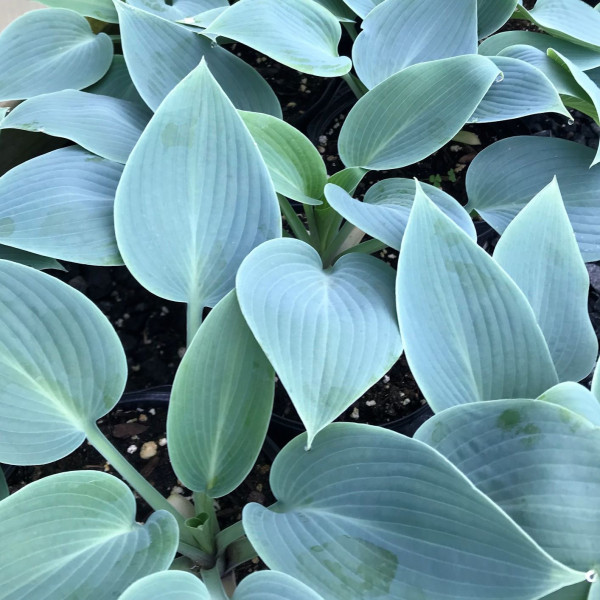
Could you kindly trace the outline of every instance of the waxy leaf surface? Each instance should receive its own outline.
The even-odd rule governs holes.
[[[243,514],[244,528],[252,544],[269,567],[289,574],[302,581],[329,600],[405,600],[409,598],[425,598],[432,600],[495,598],[505,600],[533,600],[555,589],[582,579],[584,575],[568,569],[552,559],[445,459],[426,445],[390,431],[365,425],[341,423],[329,426],[316,439],[310,452],[304,450],[307,439],[304,433],[286,446],[273,463],[270,480],[271,488],[278,502],[269,509],[257,504],[246,505]]]
[[[555,179],[528,203],[508,226],[495,248],[494,259],[510,276],[524,293],[533,309],[549,348],[560,381],[579,381],[588,375],[594,367],[598,351],[598,341],[588,313],[589,276],[580,252]]]
[[[8,246],[4,245],[0,245],[0,259],[15,262],[41,270],[53,269],[65,271],[66,270],[59,262],[52,258],[43,256]]]
[[[353,198],[339,186],[328,184],[325,189],[326,198],[330,205],[348,221],[372,237],[381,240],[391,247],[399,250],[415,196],[416,185],[413,179],[389,178],[377,183],[368,190],[362,202]],[[433,202],[475,240],[476,236],[475,228],[470,217],[457,201],[441,190],[428,184],[421,184]]]
[[[364,19],[375,7],[383,2],[383,0],[344,0],[347,5],[361,18]]]
[[[174,0],[167,2],[164,0],[127,0],[128,4],[168,20],[177,21],[210,10],[221,7],[226,7],[229,5],[228,0]]]
[[[280,117],[281,109],[277,97],[263,78],[250,66],[237,56],[218,46],[213,46],[209,40],[182,26],[118,1],[117,6],[119,13],[123,52],[132,78],[141,96],[151,109],[155,111],[168,93],[198,65],[204,57],[211,71],[237,109],[267,113]]]
[[[236,295],[232,290],[211,312],[195,336],[178,369],[173,386],[167,424],[170,458],[177,476],[188,488],[216,497],[224,496],[234,490],[244,479],[254,465],[263,444],[271,415],[274,392],[274,372],[241,314]]]
[[[146,105],[133,83],[130,75],[123,55],[114,55],[111,65],[105,76],[96,83],[84,90],[91,93],[102,95],[129,101],[141,105],[145,107]]]
[[[600,402],[592,392],[582,385],[572,382],[563,382],[551,388],[538,397],[537,399],[564,407],[577,414],[584,417],[594,425],[600,427]]]
[[[416,437],[430,445],[447,458],[512,518],[539,544],[551,555],[564,564],[585,573],[598,564],[600,552],[600,465],[597,460],[600,449],[600,430],[584,418],[562,407],[535,400],[502,400],[454,407],[433,417],[417,431]]]
[[[10,549],[0,564],[0,599],[5,600],[24,598],[32,600],[49,600],[73,598],[80,600],[113,600],[133,581],[150,573],[168,568],[174,557],[178,543],[178,529],[174,517],[164,510],[152,514],[143,526],[135,522],[136,503],[132,492],[123,482],[108,474],[91,471],[73,471],[49,476],[28,485],[0,503],[0,518],[3,544]]]
[[[70,9],[85,17],[91,17],[98,20],[110,23],[118,23],[118,18],[116,10],[112,0],[38,0],[43,4],[49,7]]]
[[[111,39],[103,33],[95,36],[85,18],[68,9],[46,9],[28,12],[9,25],[0,35],[0,101],[17,100],[65,89],[81,89],[98,81],[109,70],[113,55],[113,45]]]
[[[281,222],[278,203],[268,171],[257,147],[239,115],[203,61],[164,101],[146,128],[126,165],[117,193],[115,208],[116,233],[124,260],[136,278],[149,290],[161,297],[182,302],[192,302],[199,306],[213,306],[234,287],[235,274],[240,263],[250,251],[264,241],[281,235]]]
[[[477,55],[466,55],[413,65],[390,77],[368,92],[352,109],[345,120],[340,133],[339,142],[340,157],[346,166],[380,170],[399,168],[412,164],[428,156],[452,139],[473,113],[500,72],[491,60]]]
[[[404,237],[399,260],[397,286],[398,313],[407,360],[424,396],[436,413],[455,404],[505,398],[535,397],[559,382],[551,356],[532,309],[523,293],[494,260],[447,217],[419,189]]]
[[[489,36],[505,24],[511,16],[517,5],[517,0],[477,0],[477,17],[478,35],[479,39]]]
[[[272,116],[253,112],[240,111],[240,115],[255,141],[268,168],[276,191],[286,197],[306,204],[317,205],[323,203],[319,199],[327,182],[327,171],[321,156],[310,140],[292,126]]]
[[[196,576],[191,573],[175,570],[170,570],[151,574],[133,583],[124,593],[120,595],[118,600],[211,600],[211,596],[203,582]]]
[[[393,271],[381,261],[367,255],[351,254],[341,257],[332,268],[324,269],[318,253],[308,245],[295,239],[279,239],[264,244],[250,254],[240,268],[236,281],[236,288],[243,315],[285,387],[309,434],[309,445],[320,430],[332,421],[380,378],[396,362],[402,350],[399,330],[394,312]]]
[[[0,123],[0,129],[21,129],[29,131],[41,131],[50,135],[70,139],[87,150],[104,158],[124,164],[152,114],[149,109],[124,100],[73,90],[65,90],[31,98],[18,106],[4,119]]]
[[[116,243],[113,218],[113,208],[116,189],[123,169],[122,165],[96,156],[76,146],[72,146],[56,150],[30,160],[14,168],[0,178],[0,242],[21,249],[51,257],[79,263],[105,266],[123,264]]]
[[[469,120],[470,123],[503,121],[529,115],[550,112],[559,113],[570,119],[571,115],[563,104],[557,91],[551,81],[542,71],[522,60],[503,56],[489,57],[502,72],[503,77],[501,81],[496,81],[491,87]]]
[[[362,82],[369,88],[373,88],[390,76],[414,64],[466,54],[477,54],[477,0],[432,0],[425,2],[418,0],[388,0],[372,10],[362,24],[362,31],[353,46],[352,58],[357,73]]]
[[[496,231],[502,232],[523,207],[556,176],[566,210],[585,262],[600,260],[600,206],[598,199],[600,192],[600,167],[589,168],[595,156],[595,150],[564,139],[529,136],[518,136],[496,142],[477,155],[467,172],[466,184],[469,200],[466,211],[476,210]]]
[[[122,394],[127,374],[126,360],[118,337],[106,318],[94,304],[74,289],[52,277],[28,267],[2,260],[0,264],[0,376],[3,382],[0,392],[0,462],[21,465],[45,464],[62,458],[77,448],[85,438],[84,429],[112,409]]]
[[[350,70],[351,64],[350,58],[338,56],[337,47],[341,37],[341,27],[337,18],[325,8],[311,0],[240,0],[220,15],[203,33],[213,36],[223,36],[233,39],[259,51],[285,65],[305,73],[326,77],[342,76]]]

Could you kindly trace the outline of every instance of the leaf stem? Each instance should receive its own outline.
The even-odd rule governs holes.
[[[291,205],[287,198],[280,194],[277,195],[282,213],[295,236],[300,240],[311,245],[310,237],[306,229]]]
[[[350,222],[346,221],[342,227],[339,230],[325,251],[322,256],[323,264],[325,268],[329,266],[333,263],[333,259],[337,256],[340,250],[348,238],[357,228]]]
[[[388,245],[376,239],[371,239],[351,247],[340,253],[336,258],[340,258],[340,257],[350,253],[357,253],[372,254],[376,252],[380,251],[388,247]]]
[[[239,521],[219,532],[216,539],[218,555],[221,555],[227,548],[231,544],[237,540],[245,536],[245,532],[243,526],[242,521]]]
[[[317,252],[321,253],[321,245],[318,224],[315,216],[315,212],[313,206],[309,205],[304,205],[304,208],[310,233],[309,243],[314,247]]]
[[[359,100],[364,96],[366,92],[363,88],[360,80],[350,73],[345,73],[347,74],[342,75],[342,78],[347,84],[355,95]]]
[[[221,581],[221,577],[218,567],[208,570],[202,570],[201,577],[209,592],[211,600],[230,600],[226,593]]]
[[[356,33],[355,23],[353,22],[342,22],[343,26],[346,30],[353,41],[355,41],[358,36],[357,31]]]
[[[204,306],[202,301],[200,301],[195,296],[187,303],[186,320],[187,329],[186,334],[186,339],[187,347],[189,347],[195,335],[202,323],[202,314]]]

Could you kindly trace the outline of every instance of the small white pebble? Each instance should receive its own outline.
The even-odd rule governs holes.
[[[411,399],[407,398],[406,399],[401,401],[401,403],[403,406],[407,406],[410,402],[410,400]]]
[[[318,139],[320,145],[326,145],[328,141],[328,140],[327,136],[323,135],[320,135]]]
[[[140,414],[138,418],[138,421],[141,422],[146,422],[148,419],[147,415],[143,414]]]
[[[306,92],[306,85],[302,84],[299,87],[299,91],[302,92]]]
[[[186,351],[186,347],[181,346],[177,351],[177,354],[180,359],[183,358],[184,355]]]
[[[156,410],[153,408],[149,409],[149,414],[153,416],[156,415]]]
[[[161,315],[163,316],[169,314],[170,311],[169,311],[168,307],[164,306],[162,307],[161,308]]]
[[[367,406],[371,407],[376,405],[376,401],[374,400],[369,400],[365,402],[366,406]]]
[[[455,144],[450,146],[450,150],[453,152],[457,152],[461,150],[462,148],[462,146]]]
[[[172,493],[181,494],[183,494],[183,488],[179,486],[174,486],[171,490]]]
[[[163,447],[167,445],[167,439],[165,438],[160,438],[158,444],[159,446]]]
[[[137,446],[132,444],[127,449],[127,453],[129,454],[133,454],[137,451],[138,447]]]
[[[148,442],[144,443],[141,449],[140,453],[140,457],[145,460],[149,459],[153,457],[157,454],[157,444],[153,440]]]
[[[390,379],[391,378],[387,375],[384,375],[382,379],[383,383],[385,384],[389,383]]]
[[[388,258],[392,260],[396,258],[396,255],[392,253],[390,253],[389,255],[388,253]]]
[[[351,418],[356,420],[359,419],[359,411],[357,407],[355,407],[352,412],[350,416]]]

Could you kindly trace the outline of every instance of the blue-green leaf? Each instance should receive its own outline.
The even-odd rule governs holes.
[[[333,14],[341,21],[354,21],[354,14],[352,10],[348,7],[344,0],[314,0],[319,4],[327,9]]]
[[[560,406],[534,400],[500,400],[455,407],[440,413],[425,423],[416,433],[416,438],[426,442],[451,461],[480,490],[495,502],[553,557],[564,564],[585,573],[596,566],[600,557],[600,465],[597,458],[600,452],[600,430],[584,418]]]
[[[103,78],[96,83],[84,90],[91,93],[117,98],[146,106],[144,102],[132,81],[123,55],[114,55],[110,68]]]
[[[198,306],[213,306],[234,287],[234,279],[239,264],[250,251],[264,241],[281,235],[281,221],[278,203],[267,168],[254,141],[237,112],[203,61],[164,101],[142,135],[125,167],[117,192],[115,208],[116,233],[123,259],[135,277],[148,289],[161,297],[182,302],[192,302]]]
[[[122,394],[127,374],[126,360],[118,337],[106,318],[94,304],[74,289],[50,276],[23,265],[0,260],[0,378],[3,384],[0,390],[0,462],[21,465],[45,464],[62,458],[77,448],[85,438],[85,429],[112,409]]]
[[[269,567],[289,574],[302,581],[329,600],[354,600],[426,598],[432,600],[495,598],[505,600],[533,600],[560,587],[582,580],[584,576],[556,562],[439,454],[424,444],[390,431],[365,425],[341,423],[331,425],[317,437],[310,452],[303,450],[308,438],[303,434],[286,446],[276,459],[271,470],[271,488],[278,501],[270,510],[254,503],[247,505],[243,513],[244,528],[252,544]]]
[[[428,156],[452,139],[470,117],[500,72],[490,60],[477,55],[466,55],[413,65],[390,77],[368,92],[352,109],[345,120],[339,136],[339,154],[345,165],[380,170],[399,168],[412,164]]]
[[[383,2],[383,0],[344,0],[347,5],[362,19],[365,19],[366,17],[375,7]]]
[[[203,582],[196,576],[191,573],[174,570],[163,571],[149,575],[133,583],[124,593],[120,595],[118,600],[211,600],[211,596]]]
[[[228,0],[172,0],[168,2],[164,0],[127,0],[127,4],[146,11],[150,13],[169,20],[176,21],[213,9],[221,7],[226,7],[229,5]]]
[[[540,70],[525,61],[503,56],[489,57],[503,73],[502,81],[496,81],[491,87],[469,120],[469,123],[502,121],[538,113],[552,112],[561,114],[570,119],[571,115],[564,105],[556,89],[549,78]]]
[[[492,36],[483,41],[477,50],[480,54],[491,56],[500,54],[503,50],[516,45],[526,45],[542,51],[544,55],[550,47],[566,57],[584,71],[600,67],[600,53],[568,41],[543,34],[529,31],[505,31]]]
[[[390,76],[414,64],[466,54],[475,54],[477,50],[477,7],[476,0],[432,0],[425,2],[418,0],[388,0],[371,11],[362,23],[362,31],[354,43],[352,55],[354,66],[361,81],[369,88],[373,88]]]
[[[14,168],[0,178],[0,243],[16,248],[55,258],[79,263],[105,266],[122,264],[115,237],[113,217],[113,208],[116,188],[123,169],[122,165],[96,156],[76,146],[70,146],[34,158]]]
[[[594,600],[588,594],[590,590],[590,584],[585,581],[569,586],[565,587],[540,599],[541,600]]]
[[[0,245],[0,259],[15,262],[41,270],[54,269],[64,271],[66,270],[59,262],[52,258],[43,256],[15,248],[4,245]]]
[[[118,23],[118,16],[112,0],[38,0],[43,4],[50,7],[70,9],[86,17],[91,17],[109,23]]]
[[[337,49],[341,36],[341,28],[338,19],[326,9],[312,0],[240,0],[221,14],[202,34],[213,36],[224,36],[245,44],[296,70],[318,76],[331,77],[344,75],[351,69],[351,60],[346,57],[339,57]]]
[[[255,141],[268,168],[276,191],[286,197],[306,204],[315,205],[322,204],[321,197],[327,181],[327,171],[321,156],[310,140],[292,126],[272,116],[253,112],[240,111],[240,115]]]
[[[489,36],[505,24],[511,16],[517,5],[517,0],[477,0],[477,12],[478,34],[479,39]]]
[[[333,267],[324,270],[319,254],[309,245],[294,239],[272,240],[254,250],[241,265],[236,281],[236,288],[242,312],[252,331],[279,376],[308,432],[309,445],[317,433],[338,416],[380,378],[396,362],[402,351],[400,336],[394,310],[393,271],[387,264],[367,255],[349,254],[339,259]]]
[[[0,129],[21,129],[29,131],[39,131],[55,136],[70,139],[89,151],[102,157],[124,164],[152,114],[149,109],[124,100],[73,90],[65,90],[31,98],[18,106],[4,119],[0,123]]]
[[[414,180],[398,178],[388,178],[377,183],[368,190],[362,202],[354,199],[343,189],[335,185],[328,184],[325,189],[326,196],[330,205],[348,221],[374,238],[382,241],[392,248],[399,250],[415,196],[416,184]],[[443,191],[428,184],[421,184],[433,202],[475,240],[477,236],[471,218],[457,201]]]
[[[600,190],[600,167],[589,168],[596,154],[593,149],[562,139],[531,136],[518,136],[496,142],[477,155],[467,173],[466,184],[469,201],[467,211],[475,210],[499,232],[503,232],[511,221],[532,198],[556,176],[567,213],[585,262],[600,260],[600,208],[598,201]]]
[[[254,465],[265,438],[271,415],[274,392],[274,371],[248,327],[241,313],[235,292],[230,292],[214,309],[199,329],[185,355],[175,377],[167,421],[170,458],[178,478],[189,488],[216,498],[230,493],[242,482]]]
[[[4,472],[4,471],[0,464],[0,501],[8,497],[10,493]]]
[[[559,382],[551,356],[532,309],[523,293],[498,264],[430,201],[419,188],[404,237],[399,259],[397,289],[398,314],[407,359],[415,378],[428,402],[436,413],[456,404],[503,398],[535,397]]]
[[[123,482],[108,474],[92,471],[74,471],[49,476],[28,485],[0,503],[0,517],[3,545],[8,551],[0,562],[1,598],[5,600],[21,598],[40,600],[70,599],[87,600],[113,600],[133,581],[150,573],[168,568],[174,557],[178,543],[178,529],[174,517],[164,510],[152,514],[143,526],[135,522],[136,503],[132,492]]]
[[[600,426],[600,402],[592,392],[580,384],[572,382],[563,382],[551,388],[538,397],[537,399],[564,407],[587,419],[595,426]]]
[[[232,600],[324,600],[321,596],[311,589],[299,581],[283,573],[275,571],[258,571],[244,578],[234,593]]]
[[[524,293],[533,309],[549,348],[560,381],[580,381],[589,374],[594,367],[598,351],[598,341],[588,313],[589,276],[577,244],[557,183],[554,179],[531,200],[508,226],[498,243],[494,252],[494,259],[510,276]]]
[[[141,96],[152,110],[156,110],[168,93],[195,68],[204,58],[215,77],[237,109],[267,113],[278,117],[282,114],[279,102],[273,91],[257,71],[237,56],[218,46],[214,45],[207,39],[182,26],[121,2],[117,2],[124,55],[131,77]]]
[[[9,25],[0,35],[0,101],[17,100],[65,89],[81,89],[99,81],[109,68],[114,54],[112,40],[105,34],[94,35],[89,24],[84,17],[68,9],[46,9],[28,12]]]

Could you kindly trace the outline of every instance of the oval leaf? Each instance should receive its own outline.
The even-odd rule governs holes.
[[[596,397],[591,391],[579,384],[572,382],[565,382],[555,386],[538,397],[538,399],[567,408],[580,416],[584,417],[594,425],[600,427],[600,403]]]
[[[367,93],[352,109],[345,120],[340,132],[339,143],[340,156],[345,165],[380,170],[399,168],[412,164],[428,156],[452,139],[470,117],[498,75],[500,70],[488,59],[475,55],[467,55],[413,65],[390,77]]]
[[[600,557],[600,466],[597,460],[600,450],[600,430],[585,419],[566,409],[549,403],[532,400],[506,400],[456,407],[442,412],[425,423],[417,432],[416,437],[430,445],[447,458],[525,530],[539,545],[560,562],[585,573],[596,566]]]
[[[252,544],[270,568],[284,571],[309,585],[326,598],[333,600],[349,600],[426,598],[430,600],[446,600],[450,598],[501,598],[505,600],[533,600],[557,588],[583,579],[583,574],[567,569],[544,552],[512,521],[439,454],[422,443],[389,431],[364,425],[343,423],[331,425],[318,436],[310,452],[303,451],[307,439],[304,434],[289,443],[275,460],[271,472],[271,488],[278,501],[270,510],[256,504],[246,505],[243,514],[244,528]]]
[[[564,206],[558,185],[555,179],[533,198],[509,225],[499,241],[494,252],[494,259],[510,276],[524,293],[533,309],[549,348],[560,381],[580,381],[590,373],[594,366],[598,352],[598,341],[588,313],[589,276],[580,252]]]
[[[174,517],[165,511],[154,512],[143,526],[135,522],[136,503],[133,494],[125,484],[111,475],[92,471],[74,471],[49,476],[28,485],[0,503],[3,545],[11,550],[0,563],[0,577],[2,581],[2,595],[6,598],[34,598],[38,600],[52,600],[58,598],[77,598],[83,600],[112,600],[134,581],[150,573],[168,568],[174,557],[178,543],[178,528]]]
[[[313,205],[323,204],[320,199],[327,180],[327,171],[321,155],[308,139],[295,128],[281,120],[268,115],[251,112],[240,111],[240,115],[255,141],[268,168],[276,191],[285,196],[302,203]]]
[[[430,0],[426,3],[419,0],[389,0],[374,8],[362,23],[362,31],[354,43],[352,56],[355,69],[362,82],[369,88],[373,88],[390,76],[414,64],[466,54],[477,54],[477,21],[476,0]]]
[[[259,51],[285,65],[305,73],[326,77],[342,76],[352,68],[350,58],[338,56],[337,47],[341,37],[341,28],[337,18],[326,9],[312,0],[240,0],[220,15],[203,33],[212,36],[222,36],[233,39]]]
[[[169,570],[152,574],[140,579],[131,585],[124,593],[120,595],[118,600],[211,600],[211,596],[203,582],[191,573],[174,570]]]
[[[243,110],[268,113],[281,118],[281,108],[275,94],[258,72],[238,57],[222,48],[212,45],[210,41],[182,26],[121,2],[117,2],[124,55],[133,81],[143,99],[152,110],[156,110],[167,94],[199,64],[204,57],[220,85],[236,107]]]
[[[477,155],[467,173],[466,184],[469,200],[466,211],[475,210],[499,232],[503,232],[511,221],[530,200],[556,176],[559,185],[566,210],[585,262],[600,260],[600,208],[597,201],[600,191],[600,167],[589,168],[595,154],[594,150],[567,140],[532,136],[518,136],[496,142]]]
[[[259,571],[252,574],[242,580],[235,592],[233,596],[233,600],[323,600],[321,596],[299,581],[283,573],[272,571]]]
[[[563,104],[557,91],[551,81],[542,71],[522,60],[503,56],[491,57],[491,59],[503,73],[503,79],[494,83],[481,102],[469,120],[470,123],[503,121],[537,113],[554,112],[563,115],[570,119],[571,115]]]
[[[211,312],[196,334],[179,367],[173,385],[167,423],[170,458],[178,478],[189,488],[216,498],[230,493],[244,480],[254,465],[264,441],[271,416],[274,392],[274,371],[242,317],[235,292],[230,292]]]
[[[30,160],[14,168],[0,178],[0,242],[24,250],[78,263],[105,266],[122,264],[115,237],[113,217],[114,196],[124,166],[91,154],[74,145],[51,152]]]
[[[517,4],[517,0],[477,0],[477,16],[478,36],[480,39],[488,36],[495,32],[507,22],[513,13]]]
[[[108,321],[92,302],[69,286],[49,276],[28,267],[2,260],[0,264],[0,323],[0,377],[3,382],[0,392],[0,462],[21,465],[45,464],[64,457],[77,448],[85,438],[84,429],[111,410],[122,394],[127,374],[125,356],[117,335]]]
[[[343,188],[329,184],[325,187],[325,194],[330,205],[348,221],[374,238],[382,241],[392,248],[399,250],[415,196],[416,184],[413,179],[389,178],[377,183],[368,190],[362,202],[354,199]],[[476,241],[475,227],[470,217],[458,202],[441,190],[427,184],[421,184],[427,192],[434,203],[472,237]]]
[[[483,249],[478,246],[419,190],[409,221],[400,253],[397,286],[398,313],[407,360],[418,384],[435,413],[457,404],[502,398],[535,397],[559,382],[548,348],[527,299],[512,280]]]
[[[54,269],[63,271],[67,271],[59,262],[52,258],[47,257],[3,245],[0,245],[0,259],[14,262],[35,268],[35,269],[42,270]]]
[[[28,12],[9,25],[0,35],[0,71],[2,75],[0,82],[0,101],[17,100],[65,89],[81,89],[99,81],[109,68],[114,54],[112,40],[105,34],[94,35],[86,19],[71,10],[61,9],[47,9]]]
[[[161,297],[182,302],[192,302],[198,306],[213,306],[234,287],[235,274],[240,263],[251,250],[267,239],[281,236],[281,222],[278,203],[266,166],[252,138],[235,109],[203,61],[163,102],[141,137],[126,166],[117,193],[115,208],[116,233],[124,260],[135,277],[149,290]]]
[[[244,261],[237,275],[236,286],[241,309],[254,335],[277,372],[309,434],[309,445],[317,433],[338,416],[380,378],[396,362],[402,351],[400,336],[394,312],[393,270],[384,263],[367,255],[349,254],[339,259],[333,267],[324,270],[320,257],[313,248],[297,239],[279,239],[261,245]]]
[[[98,20],[110,23],[118,23],[118,16],[112,0],[38,0],[43,4],[50,7],[70,9],[86,17],[91,17]]]
[[[148,109],[124,100],[73,90],[65,90],[31,98],[18,106],[4,119],[0,123],[0,129],[21,129],[29,131],[39,131],[55,136],[70,139],[91,152],[108,159],[124,164],[152,114]]]
[[[216,8],[229,6],[228,0],[127,0],[128,4],[163,18],[175,21],[183,19]]]

